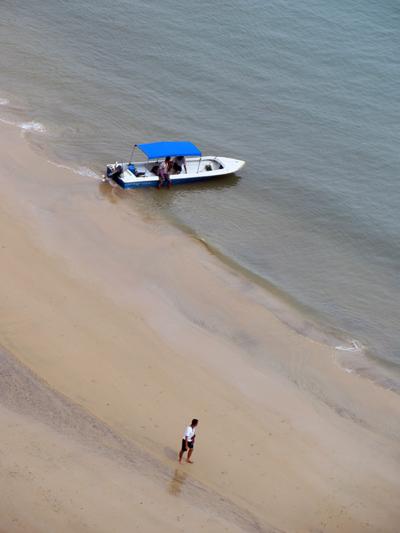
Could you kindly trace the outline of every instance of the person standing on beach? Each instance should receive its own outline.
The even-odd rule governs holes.
[[[188,454],[186,461],[187,462],[192,464],[191,457],[193,450],[195,439],[195,434],[196,428],[198,424],[198,419],[193,419],[190,425],[186,427],[182,441],[182,445],[181,449],[179,453],[179,463],[181,463],[183,455],[187,450]]]

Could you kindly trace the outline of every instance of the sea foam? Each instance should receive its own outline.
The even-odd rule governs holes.
[[[102,179],[96,172],[91,169],[87,167],[82,167],[74,168],[67,165],[54,162],[55,161],[48,160],[48,164],[49,163],[59,168],[65,169],[71,171],[76,174],[87,177],[100,180],[101,179]]]
[[[46,133],[46,129],[44,125],[39,122],[32,121],[28,122],[24,122],[17,125],[24,131],[30,131],[40,133]]]
[[[345,346],[341,345],[334,347],[337,349],[335,350],[350,352],[360,352],[362,351],[362,347],[360,343],[356,340],[352,340],[350,346]]]
[[[78,174],[82,176],[84,176],[96,179],[101,179],[101,177],[94,171],[87,167],[80,167],[80,168],[76,170],[74,169],[73,171]]]

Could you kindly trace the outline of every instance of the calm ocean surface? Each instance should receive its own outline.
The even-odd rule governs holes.
[[[31,135],[47,145],[56,158],[76,167],[86,166],[100,173],[107,162],[128,157],[133,142],[174,139],[191,139],[207,153],[242,158],[248,162],[239,178],[229,178],[217,183],[179,188],[157,195],[155,191],[127,192],[133,202],[145,209],[156,209],[194,232],[220,252],[267,281],[332,328],[336,328],[365,345],[372,355],[396,366],[400,366],[400,147],[400,6],[397,1],[351,0],[307,0],[300,2],[253,0],[113,0],[0,0],[0,104],[0,116],[41,123],[48,133]]]

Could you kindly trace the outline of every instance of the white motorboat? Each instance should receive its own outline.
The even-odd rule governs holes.
[[[208,156],[202,156],[201,152],[193,143],[185,141],[173,142],[163,142],[147,143],[135,145],[129,162],[117,162],[106,166],[106,177],[114,181],[123,188],[133,188],[155,186],[160,186],[158,171],[161,162],[168,156],[172,158],[177,157],[184,157],[186,169],[183,167],[180,173],[170,173],[169,178],[173,185],[207,180],[238,172],[244,166],[245,161],[226,157]],[[133,156],[135,148],[139,148],[147,157],[147,162],[133,162]]]

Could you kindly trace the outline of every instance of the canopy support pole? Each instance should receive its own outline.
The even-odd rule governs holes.
[[[197,173],[199,173],[199,170],[201,162],[201,157],[200,155],[199,162],[197,170]]]
[[[133,155],[136,147],[137,146],[136,143],[133,147],[128,163],[129,164],[131,163],[133,159]]]

